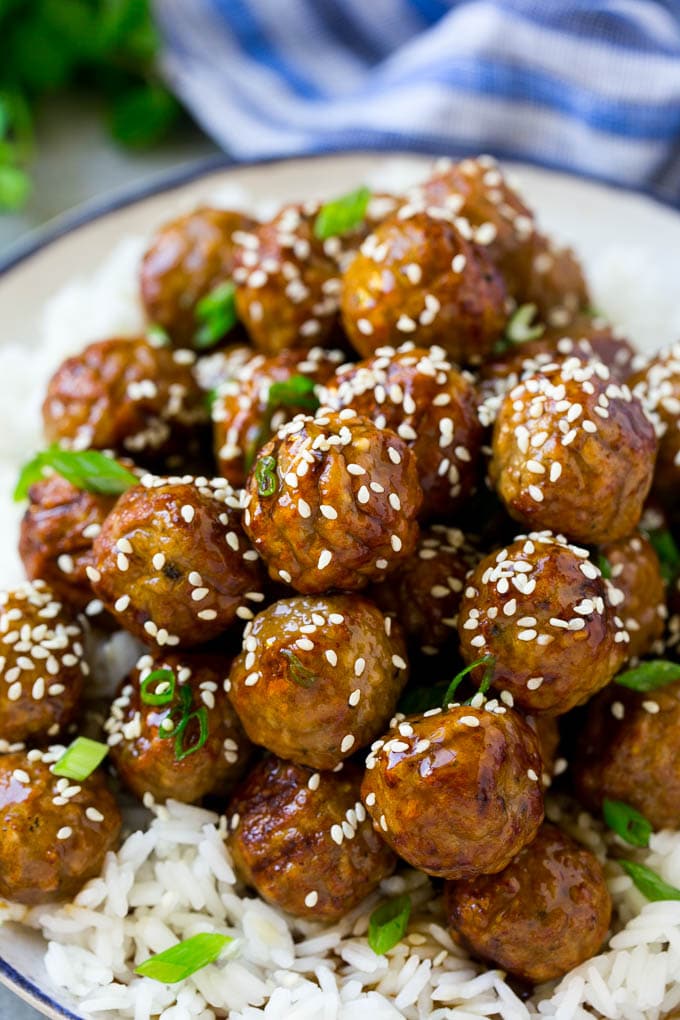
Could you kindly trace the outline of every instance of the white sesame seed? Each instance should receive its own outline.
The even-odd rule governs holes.
[[[180,513],[185,522],[190,523],[193,521],[195,515],[195,511],[194,507],[189,504],[186,504],[182,506]]]
[[[315,889],[306,895],[304,901],[305,905],[309,908],[313,908],[317,904],[318,900],[318,893]]]
[[[318,789],[320,781],[320,774],[315,771],[309,779],[307,785],[310,790],[315,791]]]
[[[479,727],[480,723],[479,719],[475,716],[462,716],[459,721],[462,724],[471,728]]]
[[[114,604],[114,610],[117,612],[124,612],[128,607],[130,603],[130,596],[126,594],[119,597]]]
[[[348,734],[343,737],[341,742],[340,749],[342,753],[349,751],[355,742],[355,738],[352,734]]]
[[[319,508],[321,513],[326,519],[333,520],[337,519],[337,511],[331,505],[321,504]]]
[[[104,816],[99,810],[94,807],[90,806],[85,810],[86,817],[92,821],[97,822],[101,822],[104,820]]]
[[[538,781],[538,777],[536,772],[532,769],[528,769],[527,772],[527,777],[532,781]]]
[[[56,835],[58,840],[65,840],[69,838],[72,834],[72,829],[68,826],[64,826],[58,830]]]
[[[391,547],[395,552],[399,552],[402,547],[402,542],[400,538],[395,534],[393,534],[390,539]]]
[[[322,570],[328,566],[332,560],[332,555],[331,550],[325,549],[320,553],[317,564],[317,569]]]
[[[337,845],[341,845],[344,838],[344,834],[341,826],[335,823],[331,828],[330,832],[331,838]]]
[[[361,695],[361,690],[357,688],[351,693],[348,699],[348,704],[352,707],[356,707],[360,701]]]

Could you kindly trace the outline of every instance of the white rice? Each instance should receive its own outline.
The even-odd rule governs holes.
[[[471,961],[447,934],[441,901],[427,876],[405,869],[390,878],[356,910],[333,927],[292,919],[254,897],[237,881],[223,840],[225,820],[212,813],[174,802],[157,808],[146,831],[131,831],[117,854],[109,853],[102,876],[90,881],[71,904],[28,909],[5,904],[0,919],[21,920],[41,931],[47,943],[45,962],[51,982],[79,999],[83,1016],[173,1020],[211,1019],[227,1015],[234,1020],[421,1020],[477,1020],[481,1018],[579,1020],[601,1015],[616,1020],[660,1020],[680,1005],[680,902],[648,903],[606,854],[614,840],[595,821],[566,802],[549,801],[549,815],[597,853],[605,865],[615,908],[614,932],[604,952],[558,982],[541,987],[524,1003],[506,982],[504,973]],[[47,305],[42,342],[30,351],[6,343],[0,350],[4,414],[12,429],[0,430],[0,485],[5,493],[11,489],[19,465],[40,445],[39,408],[47,379],[59,362],[94,338],[138,333],[144,323],[137,296],[136,273],[146,238],[125,238],[91,277],[75,280]],[[591,270],[597,303],[644,345],[671,339],[656,332],[657,317],[672,321],[673,294],[660,306],[652,267],[637,253],[611,246]],[[234,938],[222,958],[179,985],[167,986],[134,975],[133,968],[149,956],[201,931],[218,931]],[[414,907],[407,937],[385,956],[376,956],[365,941],[370,913],[382,898],[409,891]],[[652,836],[650,850],[635,854],[669,882],[680,887],[680,833],[664,832]],[[133,641],[120,633],[99,649],[97,675],[111,682],[125,673],[137,652]],[[14,547],[21,508],[3,503],[4,540],[0,544],[0,576],[8,584],[22,575]],[[375,178],[396,191],[405,184],[398,162],[381,166]],[[225,189],[218,197],[220,204],[243,206],[248,196]],[[145,824],[140,808],[125,815],[129,831]],[[653,313],[644,320],[640,295],[652,302]]]

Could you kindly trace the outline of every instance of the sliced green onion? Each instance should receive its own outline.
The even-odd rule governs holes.
[[[597,565],[604,579],[612,579],[612,569],[609,560],[604,555],[600,554],[597,557]]]
[[[680,890],[668,884],[653,870],[642,864],[627,860],[619,860],[618,862],[621,866],[632,879],[635,885],[649,901],[680,900]]]
[[[415,714],[421,714],[431,709],[441,707],[444,695],[450,685],[443,683],[438,683],[430,687],[416,686],[406,689],[398,705],[398,711],[406,715]]]
[[[368,941],[371,948],[377,955],[383,955],[400,942],[406,932],[411,911],[411,899],[409,895],[405,894],[382,904],[373,911],[370,917],[369,924]]]
[[[14,493],[15,502],[26,498],[31,485],[42,478],[45,469],[50,468],[79,489],[105,495],[119,495],[138,482],[138,478],[131,472],[122,466],[113,458],[99,451],[94,450],[80,451],[68,451],[54,445],[37,455],[22,468]]]
[[[147,328],[146,337],[150,345],[154,347],[164,347],[170,345],[170,337],[167,331],[161,326],[157,324],[150,324]]]
[[[151,957],[135,968],[135,973],[163,983],[171,984],[184,980],[199,970],[218,960],[226,946],[233,942],[232,937],[217,933],[202,933],[191,937],[166,950]]]
[[[293,374],[288,380],[272,383],[269,388],[267,403],[268,409],[273,411],[280,407],[285,406],[304,409],[313,412],[319,408],[320,403],[314,392],[316,383],[312,378],[301,374]]]
[[[635,691],[644,693],[656,690],[672,683],[680,679],[680,664],[666,660],[651,660],[642,663],[638,666],[617,675],[614,679],[616,683]]]
[[[203,706],[192,712],[190,711],[192,704],[192,691],[187,685],[180,685],[179,690],[181,704],[173,707],[161,722],[158,729],[158,734],[161,739],[167,739],[174,738],[174,750],[175,760],[179,762],[199,750],[205,745],[209,733],[207,708]],[[188,746],[184,745],[185,735],[192,719],[196,719],[199,726],[199,735],[197,740]],[[163,724],[168,720],[172,721],[175,715],[179,715],[179,719],[172,728],[168,728]]]
[[[316,239],[324,240],[333,236],[341,236],[360,226],[364,221],[367,209],[372,193],[367,187],[363,186],[354,191],[323,205],[316,217],[313,230]]]
[[[625,841],[631,845],[639,847],[647,847],[649,843],[649,838],[653,831],[651,823],[638,811],[624,802],[605,798],[603,802],[603,816],[605,823]]]
[[[102,762],[108,753],[108,746],[100,742],[78,736],[66,750],[62,756],[51,768],[53,774],[78,781],[82,781],[88,778]]]
[[[194,337],[194,346],[198,349],[203,350],[211,348],[227,335],[236,324],[237,318],[235,300],[235,287],[232,281],[225,281],[217,286],[197,303],[195,310],[195,317],[200,326]]]
[[[170,669],[157,669],[150,673],[143,681],[140,688],[140,698],[143,703],[152,706],[161,706],[169,703],[173,700],[175,693],[176,678],[174,672]],[[165,682],[167,690],[158,693],[157,687]],[[156,690],[152,693],[149,689],[152,684],[156,685]]]
[[[455,676],[447,688],[442,703],[442,707],[446,708],[454,699],[455,692],[464,678],[468,674],[478,667],[483,665],[486,667],[478,693],[485,693],[490,684],[495,664],[495,656],[487,654],[468,665]]]
[[[670,586],[680,571],[680,551],[669,529],[658,528],[645,531],[646,536],[656,552],[660,562],[661,571],[664,581]]]
[[[537,311],[536,304],[529,303],[519,306],[508,321],[504,336],[494,345],[494,353],[502,354],[510,350],[514,347],[527,341],[539,338],[545,332],[545,325],[541,322],[532,326],[531,323]]]
[[[219,396],[218,388],[212,388],[204,393],[203,399],[206,407],[209,412],[212,412],[213,407]]]
[[[300,659],[294,653],[288,649],[282,649],[281,654],[289,661],[289,674],[291,679],[298,685],[306,689],[310,688],[320,679],[318,675],[304,666]]]
[[[255,468],[255,477],[257,484],[259,496],[268,497],[272,495],[276,492],[278,484],[276,472],[277,462],[273,456],[265,456],[257,461]]]

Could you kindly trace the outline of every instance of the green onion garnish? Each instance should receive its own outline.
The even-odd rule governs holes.
[[[536,324],[532,326],[531,323],[537,311],[536,304],[529,303],[519,306],[508,321],[504,336],[495,344],[494,353],[501,354],[524,342],[539,338],[545,332],[545,325],[541,323]]]
[[[53,774],[78,781],[82,781],[88,778],[102,762],[108,753],[108,746],[100,742],[78,736],[66,750],[62,756],[51,768]]]
[[[605,798],[603,802],[603,815],[605,823],[626,842],[633,846],[642,847],[647,847],[649,843],[649,838],[653,831],[651,823],[638,811],[624,802]]]
[[[217,960],[227,945],[233,942],[232,937],[217,933],[202,933],[191,937],[166,950],[151,957],[135,968],[135,973],[163,983],[171,984],[184,980],[194,973]]]
[[[446,708],[453,701],[456,690],[466,675],[476,668],[482,665],[486,667],[478,693],[484,694],[490,685],[495,664],[495,656],[487,654],[468,665],[455,676],[447,688],[442,701],[442,707]]]
[[[119,495],[138,482],[138,478],[131,472],[122,466],[113,458],[97,450],[77,451],[64,450],[53,444],[46,450],[38,454],[22,468],[14,493],[14,501],[20,501],[25,499],[31,486],[42,478],[46,468],[51,468],[77,488],[103,495]]]
[[[157,324],[152,324],[147,327],[146,337],[150,345],[154,347],[162,347],[170,345],[170,337],[166,330],[161,326]]]
[[[270,384],[267,401],[268,410],[274,411],[280,407],[285,406],[304,409],[312,413],[319,409],[320,403],[314,392],[316,383],[312,378],[301,374],[294,374],[284,381],[276,382]]]
[[[208,736],[208,718],[207,709],[205,705],[194,711],[190,711],[192,704],[192,696],[191,689],[186,685],[181,685],[179,689],[181,704],[174,706],[160,723],[158,734],[161,739],[175,738],[174,750],[175,760],[179,762],[202,748],[206,743]],[[197,740],[185,747],[184,742],[186,733],[190,723],[195,718],[199,727],[199,735]],[[173,727],[169,728],[164,725],[167,720],[172,721],[177,714],[179,718]]]
[[[373,911],[370,917],[369,924],[368,941],[371,948],[377,955],[383,955],[400,942],[406,931],[411,911],[411,899],[409,895],[405,894],[382,904]]]
[[[231,331],[237,321],[235,301],[235,287],[232,281],[225,281],[217,286],[197,303],[195,310],[195,318],[201,324],[194,337],[194,347],[200,350],[205,350],[214,346]]]
[[[416,686],[406,689],[398,705],[398,710],[406,715],[415,714],[421,714],[431,709],[441,707],[444,695],[449,685],[445,683],[437,683],[430,687]]]
[[[273,456],[265,456],[257,461],[255,468],[255,477],[257,484],[259,495],[265,497],[271,496],[276,492],[278,483],[277,479],[276,470],[277,462]]]
[[[631,878],[638,889],[649,901],[680,900],[680,890],[666,883],[656,872],[644,865],[628,860],[619,860],[618,862]]]
[[[319,680],[319,676],[307,668],[293,652],[288,649],[282,649],[281,654],[288,660],[290,678],[298,685],[306,689],[310,688]]]
[[[638,666],[617,675],[614,679],[616,683],[635,691],[643,693],[656,690],[672,683],[680,679],[680,664],[666,660],[651,660],[642,663]]]
[[[612,569],[609,560],[604,555],[600,554],[597,557],[597,565],[604,579],[612,579]]]
[[[670,586],[680,571],[680,552],[671,532],[667,529],[659,528],[655,529],[643,530],[658,556],[662,575],[665,582]]]
[[[140,698],[143,703],[152,706],[161,706],[169,703],[174,699],[176,680],[174,672],[170,669],[158,669],[151,672],[143,681],[140,688]],[[153,693],[149,689],[152,684],[156,685]],[[159,692],[158,688],[164,685],[164,690]]]
[[[362,224],[365,218],[367,209],[372,193],[367,187],[363,186],[354,191],[323,205],[316,217],[313,230],[315,237],[320,240],[324,240],[330,237],[344,235]]]

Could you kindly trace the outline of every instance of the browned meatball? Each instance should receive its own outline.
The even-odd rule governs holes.
[[[255,220],[241,212],[207,207],[201,207],[162,226],[142,259],[140,279],[142,301],[150,321],[162,327],[177,346],[192,347],[197,328],[195,312],[197,303],[219,285],[231,279],[235,264],[234,251],[239,236],[255,227]]]
[[[585,363],[572,357],[525,378],[504,397],[495,425],[490,477],[511,516],[532,528],[551,528],[583,543],[597,543],[625,537],[637,524],[651,484],[656,450],[656,437],[639,401],[632,396],[627,386],[613,382],[606,367],[600,363]]]
[[[440,345],[455,362],[478,364],[501,336],[507,319],[505,289],[500,276],[483,247],[471,240],[470,225],[444,210],[430,210],[412,203],[402,207],[397,214],[385,220],[364,242],[343,276],[341,301],[343,325],[352,343],[363,357],[368,357],[384,346],[396,346],[410,338],[421,347]]]
[[[230,676],[230,697],[250,738],[285,759],[319,769],[331,769],[382,732],[390,720],[407,677],[406,653],[399,627],[364,597],[355,594],[312,597],[302,596],[279,601],[256,616],[244,632],[243,651],[235,661]]]
[[[38,581],[26,583],[8,592],[0,593],[0,751],[17,742],[30,741],[42,742],[61,733],[75,717],[79,708],[84,681],[90,671],[84,657],[84,635],[81,625],[62,605],[43,581]]]
[[[327,381],[344,358],[343,353],[317,347],[310,349],[287,349],[274,356],[255,355],[238,371],[218,388],[212,407],[216,456],[221,474],[234,486],[243,486],[249,470],[259,450],[281,426],[297,414],[316,410],[320,402],[315,395],[314,384]],[[288,389],[277,394],[276,384],[287,384]]]
[[[600,315],[584,312],[576,317],[569,325],[567,331],[562,327],[548,325],[539,342],[553,346],[556,352],[563,357],[574,355],[585,360],[599,360],[608,367],[612,376],[618,382],[627,382],[636,358],[636,351],[620,330]]]
[[[469,577],[459,613],[460,652],[468,663],[488,654],[494,657],[492,685],[505,693],[503,697],[532,713],[562,714],[585,701],[611,679],[627,654],[628,635],[611,605],[611,585],[590,560],[586,550],[568,544],[564,538],[547,532],[524,536],[482,560]]]
[[[626,538],[600,546],[598,552],[601,566],[611,579],[620,596],[614,596],[613,601],[630,637],[627,650],[630,657],[639,657],[649,652],[654,642],[662,636],[667,613],[665,588],[658,556],[648,539],[641,532],[635,532]]]
[[[196,645],[207,641],[224,632],[237,618],[250,619],[253,614],[247,604],[263,601],[260,585],[262,577],[258,557],[241,530],[240,498],[223,479],[189,478],[163,479],[146,476],[143,483],[123,493],[94,542],[95,566],[88,571],[96,594],[124,628],[146,641],[161,645]]]
[[[283,581],[303,593],[319,593],[333,588],[355,590],[397,568],[414,550],[418,535],[417,516],[423,501],[414,454],[396,434],[378,428],[349,409],[315,418],[299,416],[280,429],[276,437],[262,449],[247,482],[244,526],[255,546],[266,562],[272,579]]]
[[[466,705],[437,709],[400,721],[380,740],[374,743],[366,761],[366,772],[362,786],[362,797],[377,829],[390,846],[411,865],[434,876],[455,879],[501,871],[534,836],[543,818],[542,763],[535,730],[517,713],[491,700],[482,708]]]
[[[630,384],[632,391],[641,401],[655,422],[660,439],[653,486],[655,495],[668,507],[675,507],[680,486],[680,342],[657,355],[646,368],[631,377]]]
[[[475,486],[482,431],[477,414],[477,398],[471,376],[456,369],[448,362],[441,348],[416,348],[407,342],[396,351],[391,348],[380,349],[372,359],[340,369],[333,380],[320,390],[320,401],[334,410],[350,407],[382,428],[392,428],[410,447],[416,456],[419,477],[424,496],[423,515],[442,515],[453,512],[469,497]]]
[[[500,874],[479,876],[468,880],[445,883],[445,907],[452,934],[474,954],[497,965],[521,980],[538,983],[558,978],[597,953],[605,940],[611,916],[611,902],[602,867],[593,853],[573,840],[554,825],[542,824],[535,839],[521,851]]]
[[[457,638],[457,616],[467,574],[478,557],[460,530],[442,525],[434,525],[421,532],[417,548],[400,569],[384,581],[371,587],[367,593],[383,611],[400,622],[407,638],[424,655],[434,655]]]
[[[638,693],[616,684],[604,691],[589,704],[587,717],[576,752],[571,762],[578,796],[590,810],[599,811],[604,798],[624,801],[643,813],[655,829],[678,828],[680,819],[680,681],[648,693]]]
[[[227,843],[240,876],[266,900],[295,915],[315,920],[338,920],[364,899],[395,868],[396,860],[390,849],[374,831],[360,798],[361,771],[347,762],[339,772],[321,773],[270,756],[256,766],[230,803],[231,821]]]
[[[170,798],[191,804],[208,795],[226,795],[243,773],[252,750],[225,690],[230,660],[202,652],[182,652],[168,655],[145,655],[140,658],[133,672],[124,682],[105,725],[113,763],[126,786],[141,799],[148,793],[158,802]],[[159,676],[148,680],[158,670]]]
[[[195,430],[209,420],[205,401],[192,372],[195,356],[188,351],[153,346],[143,339],[116,338],[92,343],[79,354],[64,361],[50,380],[43,408],[44,431],[47,439],[75,449],[111,449],[120,453],[128,453],[141,463],[156,463],[158,459],[173,454],[190,453],[201,434]]]
[[[35,750],[0,755],[0,897],[28,904],[38,904],[74,896],[86,881],[100,873],[107,852],[116,846],[122,823],[120,812],[100,769],[80,783],[53,775],[50,766],[60,758],[66,748],[56,745],[46,751]]]

